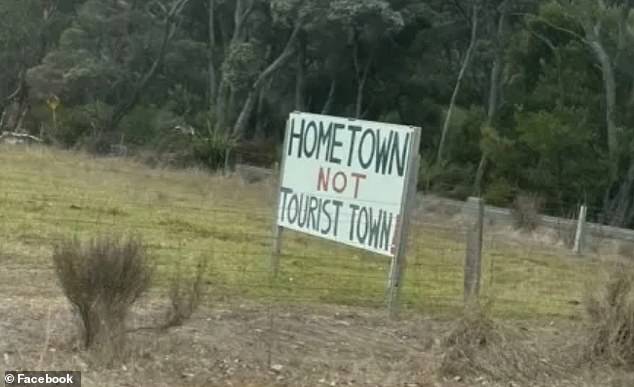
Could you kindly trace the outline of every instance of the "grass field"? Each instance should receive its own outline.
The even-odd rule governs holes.
[[[272,180],[248,185],[236,177],[225,177],[196,170],[179,171],[164,169],[152,169],[129,160],[92,158],[84,154],[41,148],[0,147],[0,252],[7,257],[7,267],[17,269],[25,265],[50,267],[50,247],[60,238],[69,236],[90,237],[102,232],[138,233],[142,235],[157,261],[159,277],[155,291],[161,291],[165,277],[179,265],[192,265],[201,255],[209,261],[208,277],[214,297],[306,304],[318,303],[381,307],[384,302],[384,289],[389,263],[385,258],[289,232],[284,234],[280,276],[273,284],[269,280],[268,262],[272,245],[273,206],[276,196],[276,184]],[[572,317],[578,316],[580,301],[587,286],[598,272],[599,263],[591,257],[578,258],[551,246],[507,242],[501,235],[486,235],[482,294],[491,302],[494,315],[510,319]],[[414,216],[402,302],[407,310],[438,316],[452,315],[460,310],[462,298],[464,247],[464,230],[438,217],[421,212]]]

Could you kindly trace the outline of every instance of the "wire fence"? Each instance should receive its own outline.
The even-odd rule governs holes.
[[[93,196],[80,186],[72,187],[64,186],[65,190],[81,192],[70,202],[67,194],[0,188],[0,248],[6,258],[2,269],[9,278],[12,272],[50,272],[52,264],[48,258],[51,246],[70,236],[85,238],[108,232],[141,234],[157,263],[159,284],[177,267],[191,265],[201,256],[207,261],[210,295],[225,299],[304,304],[331,304],[362,307],[382,308],[385,304],[386,286],[390,264],[389,259],[293,232],[284,232],[279,272],[274,282],[270,280],[269,262],[274,241],[272,204],[239,208],[218,202],[195,205],[155,197],[151,200],[138,195],[121,203],[104,196]],[[601,266],[601,257],[593,253],[580,258],[565,249],[538,242],[512,238],[504,233],[489,231],[485,226],[482,262],[481,297],[495,315],[512,318],[573,317],[579,315],[584,293]],[[402,310],[438,316],[454,316],[462,310],[464,297],[464,271],[467,231],[463,223],[445,221],[440,217],[420,213],[412,218],[406,268],[400,301]]]

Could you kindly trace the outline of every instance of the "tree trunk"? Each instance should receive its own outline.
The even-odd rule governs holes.
[[[227,114],[226,112],[228,122],[232,122],[235,120],[236,116],[236,102],[238,98],[237,92],[238,91],[234,89],[236,88],[230,87],[229,99],[228,102],[226,110],[227,110]]]
[[[161,46],[157,57],[134,90],[130,99],[117,106],[114,111],[109,123],[109,129],[113,129],[117,127],[125,115],[134,108],[140,99],[142,94],[145,90],[158,71],[165,57],[168,45],[176,31],[176,18],[182,11],[189,0],[177,0],[173,5],[166,18],[163,34]]]
[[[492,122],[498,108],[498,100],[499,84],[501,73],[503,59],[501,53],[497,52],[491,71],[489,97],[487,113],[487,118],[485,122],[484,129],[488,130],[492,130]],[[487,149],[482,149],[481,157],[476,174],[474,185],[474,195],[480,196],[482,192],[482,182],[488,163],[488,157],[489,157]],[[481,132],[484,136],[484,131]]]
[[[263,114],[265,98],[272,84],[274,77],[271,77],[267,84],[260,90],[258,98],[256,114],[256,124],[254,136],[257,139],[263,139],[265,136],[263,128],[264,127],[263,118]]]
[[[605,103],[605,118],[609,163],[609,182],[604,199],[604,206],[605,220],[610,224],[616,226],[623,226],[625,221],[625,214],[632,201],[630,193],[633,179],[634,165],[631,164],[624,181],[618,184],[619,167],[620,157],[618,147],[618,137],[616,119],[616,84],[613,63],[600,40],[600,24],[585,27],[586,42],[600,65],[602,73]],[[619,188],[615,197],[611,195],[617,184]]]
[[[363,80],[359,82],[357,89],[357,94],[355,108],[355,118],[360,118],[361,114],[363,99],[363,95],[365,83],[365,81]]]
[[[362,72],[359,65],[359,55],[358,51],[359,47],[358,39],[355,32],[355,36],[353,42],[353,61],[357,78],[357,86],[355,106],[355,118],[360,118],[362,114],[363,103],[363,99],[364,91],[370,68],[373,63],[374,57],[375,49],[373,49],[367,62]]]
[[[214,51],[216,42],[215,35],[215,0],[208,0],[208,26],[209,30],[208,35],[208,87],[209,97],[208,104],[210,111],[215,104],[216,98],[216,87],[217,79],[216,70],[214,62]]]
[[[486,126],[491,127],[494,118],[497,111],[499,107],[499,100],[500,82],[503,64],[502,51],[498,50],[495,56],[493,66],[491,70],[489,90],[489,96],[487,113]]]
[[[262,88],[264,84],[271,76],[291,59],[298,36],[302,24],[302,20],[297,20],[293,31],[290,36],[284,49],[277,59],[272,63],[260,74],[249,92],[240,114],[233,128],[233,135],[240,140],[244,136],[248,122],[254,109],[254,107],[257,97],[258,91]]]
[[[305,82],[306,40],[305,34],[301,33],[298,38],[299,44],[297,59],[296,85],[295,94],[295,110],[300,111],[304,111],[305,107]]]
[[[254,2],[252,0],[246,8],[245,6],[245,0],[236,0],[236,4],[234,12],[234,30],[230,41],[225,48],[225,57],[226,59],[229,50],[231,50],[232,46],[241,42],[242,42],[244,35],[243,31],[245,22],[254,6]],[[216,102],[216,128],[224,132],[228,132],[230,128],[228,124],[227,115],[228,117],[227,106],[227,101],[230,97],[230,93],[231,89],[222,75],[221,74],[220,84],[218,88]]]
[[[607,130],[607,138],[609,155],[613,166],[616,167],[616,163],[618,158],[618,144],[616,118],[616,84],[613,66],[609,56],[601,43],[598,39],[598,36],[593,34],[589,40],[590,46],[600,64],[602,72],[604,85],[604,95],[606,107],[605,119]],[[612,178],[616,177],[613,170]]]
[[[25,111],[24,107],[27,101],[28,91],[26,81],[26,71],[22,70],[18,76],[18,85],[15,91],[10,94],[6,99],[0,120],[0,133],[5,126],[10,131],[15,131],[20,125],[22,112]]]
[[[19,132],[21,132],[23,128],[23,123],[26,116],[29,110],[29,105],[26,101],[26,99],[21,102],[21,103],[19,116],[14,128],[14,131]]]
[[[631,221],[632,207],[632,190],[634,187],[634,159],[631,159],[628,171],[621,184],[620,184],[618,192],[615,197],[611,200],[607,215],[607,219],[610,225],[617,227],[627,227]]]
[[[229,87],[223,76],[220,83],[217,96],[216,105],[216,113],[215,117],[216,121],[216,128],[224,133],[226,130],[226,104],[228,97],[229,91]]]
[[[493,120],[499,107],[499,102],[500,82],[503,68],[504,54],[503,40],[505,35],[505,25],[507,10],[506,5],[506,1],[501,4],[499,9],[500,13],[497,24],[496,39],[496,48],[493,65],[491,71],[490,77],[488,105],[487,112],[487,118],[483,129],[492,130]],[[474,195],[478,197],[482,195],[482,183],[487,166],[489,157],[487,148],[481,149],[481,157],[476,172],[474,184]],[[483,130],[482,135],[486,134]]]
[[[444,144],[445,144],[454,107],[456,102],[457,96],[460,90],[462,80],[471,59],[472,53],[475,47],[477,40],[478,14],[478,4],[474,3],[473,7],[470,43],[466,52],[457,80],[450,102],[445,120],[442,128],[441,137],[438,149],[437,159],[437,163],[441,163],[443,158]]]
[[[334,100],[336,92],[337,82],[335,77],[333,77],[330,87],[328,95],[323,107],[321,113],[325,115],[330,114]]]
[[[241,139],[244,137],[247,127],[248,122],[252,114],[256,100],[257,92],[260,90],[251,90],[248,95],[240,114],[233,129],[233,133],[235,137]]]
[[[559,106],[564,106],[565,102],[565,88],[563,83],[562,64],[562,58],[561,54],[558,49],[555,45],[550,38],[538,32],[529,29],[530,33],[541,41],[548,46],[548,47],[552,52],[555,58],[557,66],[558,88],[559,97],[557,102]]]

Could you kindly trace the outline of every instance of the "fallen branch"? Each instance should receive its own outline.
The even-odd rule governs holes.
[[[24,133],[10,132],[7,131],[0,134],[0,144],[8,140],[6,139],[13,139],[23,141],[31,141],[41,143],[43,142],[43,140],[37,137],[27,134]]]

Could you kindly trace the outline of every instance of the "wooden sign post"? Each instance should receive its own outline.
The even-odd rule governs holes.
[[[406,182],[404,192],[404,199],[402,203],[402,207],[401,214],[404,214],[401,226],[399,239],[396,256],[392,259],[389,274],[387,294],[387,302],[389,314],[391,318],[397,318],[400,311],[400,293],[406,266],[406,258],[411,216],[415,208],[418,179],[420,164],[419,148],[420,144],[420,132],[417,130],[413,144],[413,151],[414,156],[410,158],[409,168],[409,177]]]
[[[283,227],[278,224],[280,209],[280,203],[282,183],[282,178],[284,174],[286,157],[283,155],[287,146],[288,138],[287,133],[289,129],[289,120],[287,120],[282,149],[282,158],[278,173],[277,201],[275,207],[275,217],[273,235],[273,248],[271,253],[270,270],[273,278],[275,278],[279,271],[279,263],[281,252],[281,240],[283,231]]]

